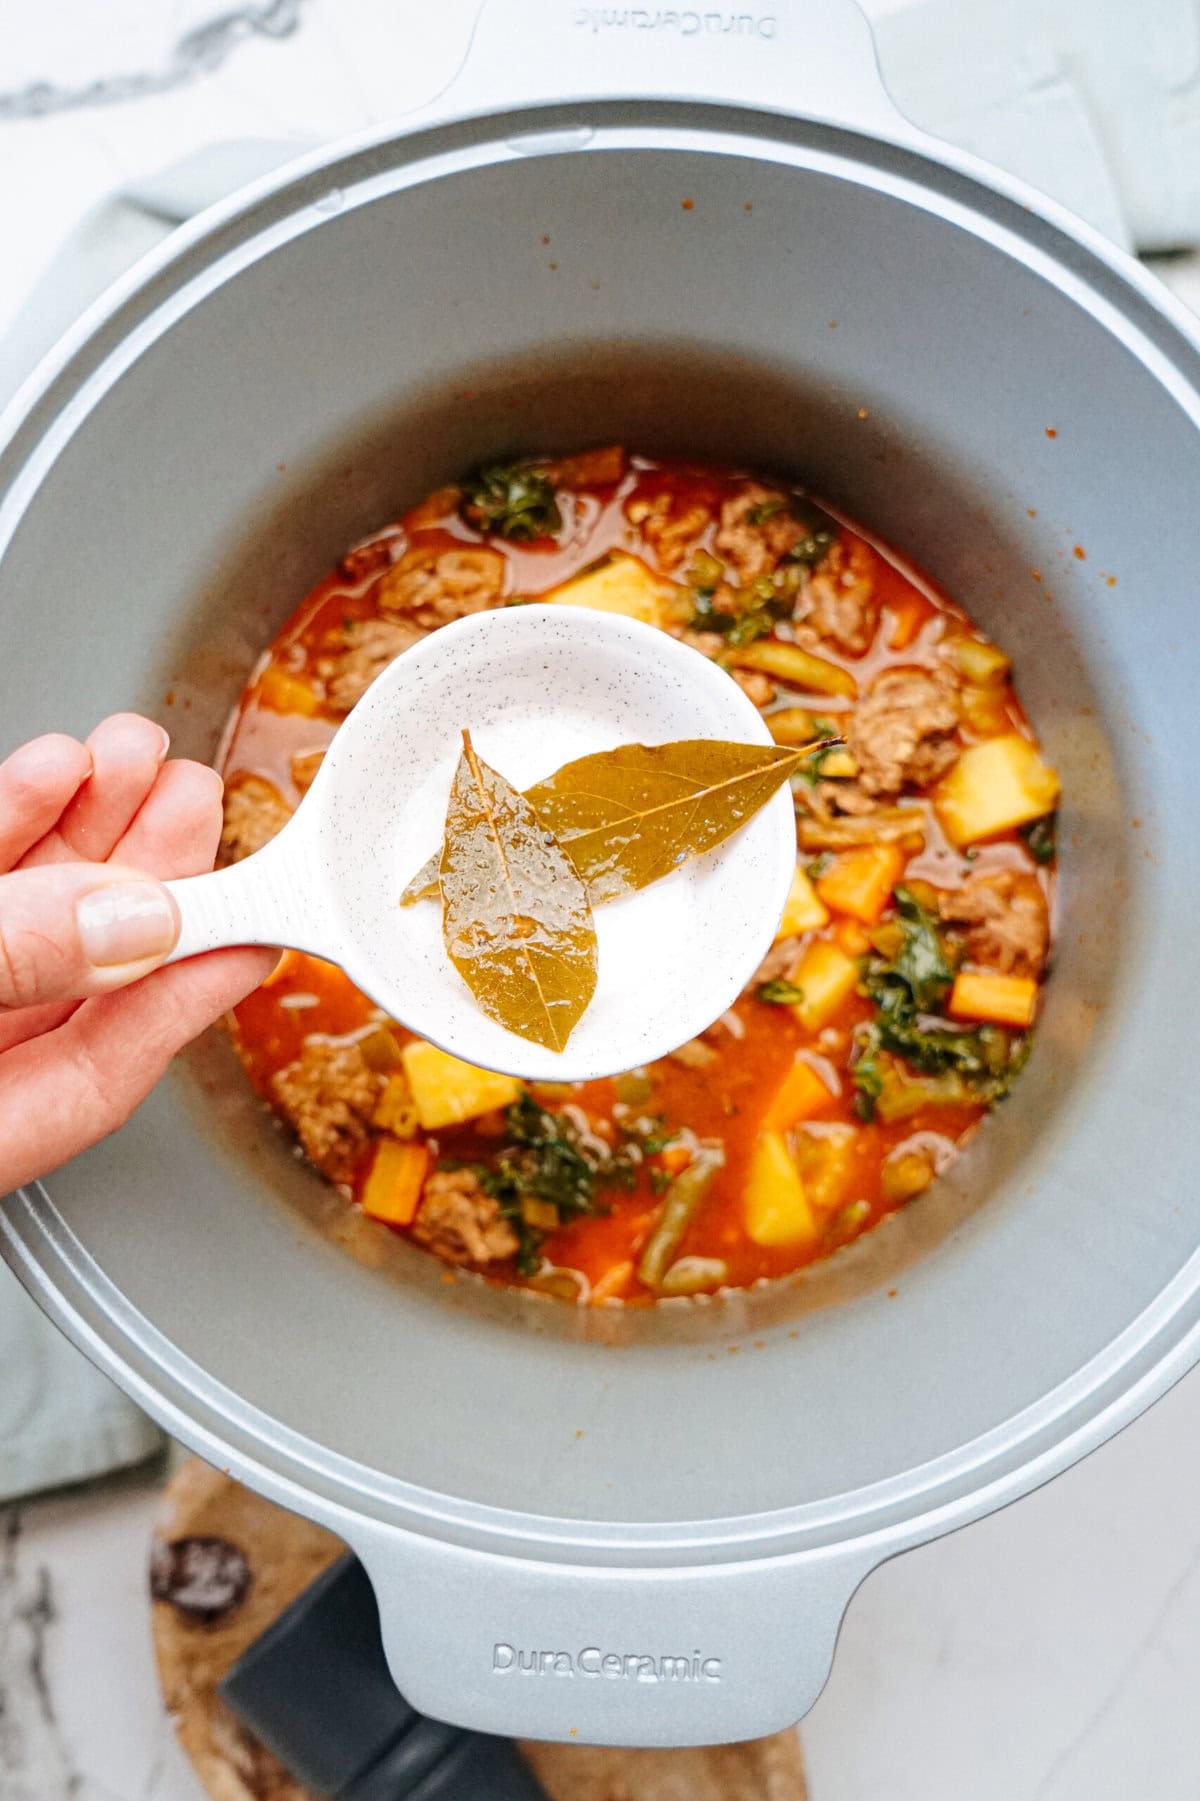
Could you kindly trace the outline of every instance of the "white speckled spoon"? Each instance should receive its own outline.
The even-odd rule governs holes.
[[[223,946],[258,943],[295,947],[333,961],[392,1018],[462,1059],[529,1079],[584,1080],[654,1061],[702,1031],[731,1005],[772,942],[795,866],[793,805],[787,785],[723,845],[639,893],[595,909],[599,986],[563,1052],[555,1052],[513,1035],[481,1013],[443,949],[440,907],[431,902],[400,908],[399,892],[441,840],[449,790],[466,726],[481,758],[524,789],[573,758],[626,743],[702,737],[768,744],[770,736],[756,708],[722,669],[657,629],[620,616],[567,606],[533,604],[482,613],[440,628],[383,672],[340,728],[303,803],[282,831],[258,853],[222,871],[171,883],[184,925],[173,960]]]

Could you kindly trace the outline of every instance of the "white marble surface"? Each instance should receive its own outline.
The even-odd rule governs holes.
[[[803,1729],[814,1801],[1195,1801],[1200,1794],[1200,1709],[1194,1703],[1200,1636],[1200,1374],[1191,1377],[1119,1439],[1043,1491],[950,1538],[899,1559],[869,1578],[850,1607],[830,1684]],[[153,1471],[0,1512],[0,1801],[198,1801],[200,1790],[174,1743],[159,1700],[150,1650],[145,1568],[159,1475]],[[0,333],[68,230],[113,186],[223,136],[325,137],[418,104],[444,85],[464,47],[477,0],[444,0],[422,9],[409,0],[305,0],[302,29],[290,40],[247,42],[214,75],[172,92],[104,107],[0,124]],[[1200,308],[1200,267],[1195,260],[1163,271]],[[872,0],[877,15],[897,0]]]

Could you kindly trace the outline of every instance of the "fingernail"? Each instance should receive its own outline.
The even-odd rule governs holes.
[[[84,954],[93,967],[106,968],[167,954],[178,937],[178,914],[167,892],[156,883],[134,881],[101,887],[82,896],[76,904],[77,927]]]

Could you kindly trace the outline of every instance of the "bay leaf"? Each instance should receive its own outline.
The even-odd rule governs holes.
[[[438,898],[440,890],[440,861],[441,855],[440,851],[430,856],[404,888],[398,903],[404,907],[422,900]]]
[[[597,943],[587,892],[578,872],[523,796],[476,755],[468,732],[463,732],[463,752],[451,788],[439,873],[443,905],[443,931],[447,952],[483,1012],[519,1036],[560,1051],[594,994],[597,976]]]
[[[634,744],[576,759],[525,793],[541,824],[554,834],[586,883],[593,905],[641,889],[726,840],[758,811],[816,748],[752,745],[692,738],[661,745]]]
[[[843,740],[825,737],[799,747],[751,746],[716,740],[683,740],[656,746],[630,745],[575,760],[524,792],[547,828],[553,832],[586,882],[594,905],[645,886],[732,835],[809,758]],[[421,867],[399,896],[402,906],[437,897],[440,879],[436,854]]]

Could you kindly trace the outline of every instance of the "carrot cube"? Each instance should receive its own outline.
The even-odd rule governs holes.
[[[1038,986],[1034,979],[990,972],[963,971],[956,976],[948,1005],[949,1012],[956,1017],[1026,1027],[1032,1023],[1036,1009]]]
[[[891,616],[891,627],[888,646],[893,650],[903,650],[911,645],[934,612],[931,603],[915,589],[887,603]]]
[[[408,1226],[416,1214],[429,1163],[429,1153],[426,1146],[384,1138],[380,1143],[362,1194],[362,1209],[365,1214],[389,1225]]]
[[[903,872],[905,859],[900,848],[892,843],[857,847],[838,853],[816,883],[817,892],[822,902],[832,910],[846,914],[868,925],[876,923],[886,907],[894,887]]]
[[[792,1067],[774,1094],[763,1119],[763,1128],[776,1132],[786,1132],[803,1120],[809,1118],[832,1098],[829,1089],[811,1065],[799,1059]]]
[[[871,948],[871,940],[865,927],[855,919],[847,917],[838,921],[834,931],[835,940],[843,951],[849,956],[857,958],[866,954]]]

